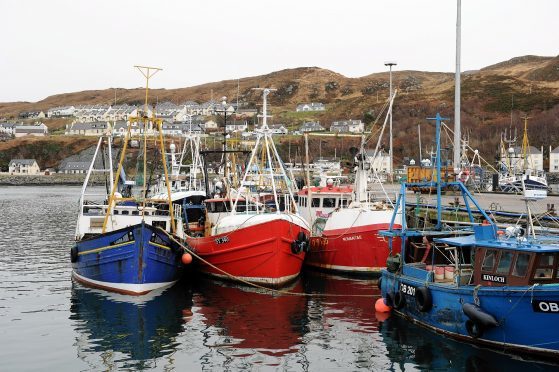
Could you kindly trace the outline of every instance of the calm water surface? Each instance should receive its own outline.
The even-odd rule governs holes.
[[[412,370],[471,371],[558,370],[554,366],[519,360],[512,357],[447,340],[436,334],[406,323],[397,318],[375,314],[374,304],[379,293],[373,281],[343,278],[306,271],[289,291],[316,294],[312,296],[275,296],[259,291],[199,278],[189,278],[170,289],[138,298],[115,295],[85,288],[72,282],[69,249],[72,244],[80,187],[0,187],[0,370],[10,371],[31,370],[65,371],[137,369],[207,371],[232,370],[346,371],[362,370],[389,371]]]

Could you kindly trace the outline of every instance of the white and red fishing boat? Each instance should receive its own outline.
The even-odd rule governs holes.
[[[373,161],[366,159],[363,142],[360,153],[356,155],[357,165],[355,180],[349,205],[345,205],[344,189],[332,187],[318,190],[311,189],[310,197],[307,190],[307,202],[301,200],[306,196],[300,196],[299,204],[307,204],[307,209],[311,211],[313,207],[323,206],[326,199],[331,199],[326,206],[330,206],[332,201],[339,200],[332,211],[320,210],[308,213],[313,218],[312,225],[315,236],[311,237],[311,248],[306,257],[305,264],[313,267],[333,271],[360,274],[380,274],[380,270],[386,266],[386,260],[389,254],[388,242],[378,235],[379,231],[387,228],[390,224],[394,214],[394,209],[391,201],[383,188],[384,198],[376,198],[368,189],[368,180],[376,176],[371,173]],[[399,215],[395,215],[394,225],[400,225]],[[377,155],[380,142],[381,132],[375,153]],[[317,198],[322,199],[319,204]],[[393,105],[390,101],[390,110]]]
[[[256,131],[257,135],[256,141],[235,198],[213,199],[207,200],[210,204],[215,202],[215,206],[209,206],[208,215],[213,212],[221,214],[217,220],[211,216],[206,219],[207,225],[205,237],[187,237],[188,244],[202,260],[199,267],[202,272],[218,277],[228,279],[238,278],[249,282],[272,286],[280,286],[294,279],[299,275],[308,245],[309,225],[298,213],[292,190],[294,182],[288,175],[275,147],[270,130],[267,125],[266,98],[272,89],[263,89],[264,102],[262,127]],[[230,212],[225,217],[223,212]]]

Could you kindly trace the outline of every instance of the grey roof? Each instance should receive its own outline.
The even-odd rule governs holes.
[[[528,150],[528,154],[533,155],[537,155],[542,154],[541,150],[533,146],[529,146]],[[517,145],[514,149],[515,154],[522,154],[522,147],[518,146]]]
[[[348,120],[336,121],[332,122],[332,126],[337,126],[354,125],[358,125],[362,123],[362,121],[360,120],[353,120],[352,119]]]
[[[324,108],[324,104],[322,103],[316,103],[312,102],[310,103],[303,103],[298,105],[297,108],[302,108],[306,105],[310,106],[311,109],[315,109]]]
[[[105,122],[86,122],[84,123],[78,122],[72,124],[71,129],[72,130],[81,130],[102,129],[106,129],[107,127],[107,123]]]
[[[272,124],[268,126],[270,127],[268,128],[273,129],[282,129],[282,127],[286,129],[286,127],[282,124]]]
[[[26,165],[31,165],[37,161],[34,159],[12,159],[10,162],[10,166],[15,163],[15,164]]]
[[[301,129],[324,129],[320,124],[319,122],[305,122],[301,127]]]
[[[88,170],[91,163],[90,162],[70,161],[71,162],[67,162],[62,169],[63,170]]]
[[[559,153],[559,146],[556,147],[556,148],[551,151],[551,153]]]

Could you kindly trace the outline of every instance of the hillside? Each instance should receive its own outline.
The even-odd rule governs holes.
[[[181,89],[154,89],[149,96],[154,100],[180,103],[190,99],[201,102],[226,96],[231,103],[237,100],[247,107],[257,107],[260,103],[260,93],[251,89],[255,87],[273,87],[277,89],[269,98],[274,122],[281,122],[294,127],[306,120],[318,120],[329,125],[332,120],[355,118],[370,123],[375,119],[388,95],[388,72],[377,73],[357,78],[349,78],[335,72],[315,67],[303,67],[273,72],[265,75],[210,83]],[[559,146],[559,57],[522,56],[462,75],[462,115],[463,131],[469,134],[471,145],[480,149],[486,158],[492,157],[499,141],[500,132],[511,124],[511,109],[514,126],[519,127],[521,114],[531,115],[530,133],[531,145],[538,146]],[[454,74],[441,72],[397,71],[393,73],[394,86],[398,89],[394,110],[395,157],[400,158],[406,156],[417,157],[416,137],[417,124],[425,122],[424,118],[438,111],[444,116],[453,117],[454,88]],[[20,111],[46,110],[53,106],[87,104],[109,104],[114,102],[115,88],[103,90],[87,91],[54,95],[38,102],[0,103],[0,117],[16,117]],[[131,89],[117,88],[117,103],[137,104],[142,102],[144,92],[141,88]],[[297,104],[310,101],[326,103],[327,111],[319,113],[294,113]],[[428,140],[433,132],[430,126],[421,129],[425,147],[431,146]],[[50,129],[62,128],[66,122],[46,122]]]

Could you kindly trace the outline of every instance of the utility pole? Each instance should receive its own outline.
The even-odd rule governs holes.
[[[390,170],[390,181],[393,182],[393,173],[394,175],[393,166],[393,126],[392,124],[393,120],[392,109],[392,105],[389,113],[390,117],[389,124],[389,148]],[[392,87],[392,67],[398,64],[394,61],[389,61],[385,62],[385,66],[389,66],[389,103],[392,99],[393,92]]]
[[[460,65],[461,37],[461,0],[457,0],[457,10],[456,33],[456,57],[455,80],[455,108],[454,143],[454,154],[453,165],[456,173],[459,173],[461,153],[460,155],[461,127],[460,110],[461,92],[461,69]]]

